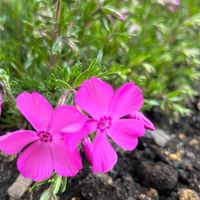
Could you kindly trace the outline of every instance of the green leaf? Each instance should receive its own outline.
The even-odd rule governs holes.
[[[108,14],[113,14],[117,17],[122,20],[123,19],[123,15],[116,9],[112,7],[108,6],[104,6],[103,8],[102,6],[103,13],[107,15]]]
[[[103,56],[103,51],[104,50],[100,49],[97,56],[96,62],[99,64],[101,64]]]
[[[74,81],[73,84],[73,88],[75,88],[79,87],[82,82],[87,79],[88,75],[87,76],[87,72],[85,72],[83,73],[78,75]]]
[[[61,52],[62,50],[63,44],[62,37],[58,37],[54,43],[52,47],[52,54],[54,55]]]
[[[53,187],[53,192],[55,195],[59,193],[62,183],[62,177],[57,175],[56,174],[55,182],[54,180]]]
[[[67,177],[63,177],[60,191],[61,191],[61,193],[65,192],[67,187]]]
[[[105,30],[109,32],[110,30],[109,21],[107,17],[106,16],[102,16],[100,19],[102,25]]]
[[[51,197],[50,190],[51,189],[48,189],[44,191],[40,197],[40,200],[50,200],[50,195]]]
[[[57,78],[56,83],[57,87],[59,87],[67,89],[72,89],[72,87],[70,86],[71,85],[66,82],[62,80],[58,80]]]

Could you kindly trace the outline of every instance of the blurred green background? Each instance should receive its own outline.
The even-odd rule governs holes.
[[[5,96],[4,115],[7,116],[3,120],[5,129],[13,127],[18,115],[10,101],[9,96],[15,96],[23,90],[32,91],[38,90],[48,97],[54,105],[63,91],[72,88],[77,88],[83,80],[95,75],[101,77],[110,82],[116,87],[120,84],[127,81],[133,81],[142,88],[145,99],[144,111],[149,110],[156,107],[166,113],[171,121],[176,119],[181,115],[187,115],[191,113],[186,104],[196,93],[194,87],[198,85],[200,76],[200,1],[196,0],[148,0],[123,0],[119,1],[109,0],[83,0],[67,1],[33,0],[29,1],[23,0],[0,0],[0,73],[1,89]]]

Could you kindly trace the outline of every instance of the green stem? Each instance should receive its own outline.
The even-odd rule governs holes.
[[[57,0],[56,7],[56,11],[55,22],[53,26],[53,34],[52,38],[53,42],[55,42],[59,36],[59,30],[58,32],[59,27],[59,23],[61,14],[61,4],[62,6],[61,0]],[[59,53],[52,55],[50,59],[49,65],[48,67],[50,68],[55,65],[58,59],[59,55]]]
[[[64,105],[67,98],[71,93],[72,95],[76,94],[77,91],[74,89],[68,89],[70,90],[65,90],[61,95],[58,100],[57,106],[59,106]],[[72,102],[68,103],[71,104],[71,103]]]

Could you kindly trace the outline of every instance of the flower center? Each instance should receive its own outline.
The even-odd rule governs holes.
[[[111,117],[103,116],[105,117],[101,117],[97,125],[97,129],[101,131],[104,131],[110,128],[112,119]]]
[[[44,142],[51,142],[52,141],[52,137],[50,133],[42,131],[38,133],[38,137],[39,136],[41,141]]]

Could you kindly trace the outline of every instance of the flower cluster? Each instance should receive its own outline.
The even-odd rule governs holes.
[[[168,7],[169,11],[174,12],[175,12],[180,5],[180,0],[162,0],[160,1],[161,5],[166,6]]]
[[[26,92],[20,93],[16,100],[17,108],[29,122],[32,126],[34,130],[20,130],[12,132],[0,137],[0,150],[5,153],[10,155],[20,153],[17,163],[17,167],[23,176],[31,179],[35,181],[41,181],[50,178],[54,172],[61,176],[74,176],[82,169],[82,163],[78,144],[82,144],[86,157],[92,166],[94,173],[103,173],[107,172],[113,168],[117,161],[117,155],[110,142],[112,140],[124,150],[132,150],[137,147],[138,137],[145,135],[145,129],[155,130],[153,124],[139,111],[143,104],[143,98],[141,90],[133,83],[128,83],[124,84],[115,91],[109,84],[93,76],[92,78],[83,82],[75,96],[75,106],[69,105],[62,105],[58,106],[54,109],[51,105],[42,95],[37,92],[30,93]]]

